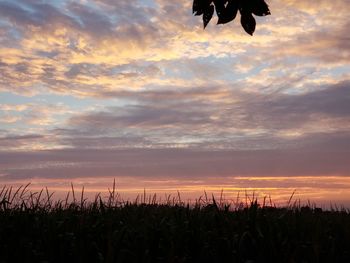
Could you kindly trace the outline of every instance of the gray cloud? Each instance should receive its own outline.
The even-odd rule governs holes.
[[[172,107],[170,105],[166,106],[150,105],[129,105],[131,106],[120,108],[116,108],[106,112],[95,113],[83,116],[74,117],[69,124],[81,126],[102,127],[114,127],[116,128],[141,126],[141,128],[165,126],[169,125],[173,126],[182,125],[187,125],[194,126],[200,124],[204,124],[210,121],[208,114],[204,111],[199,109],[200,108],[195,109],[189,105],[184,109],[181,108],[182,105],[176,105]]]
[[[78,136],[75,132],[74,137],[64,137],[60,140],[60,144],[66,146],[75,148],[92,149],[112,149],[135,148],[140,148],[145,147],[152,146],[152,142],[148,141],[144,138],[126,134],[123,136],[118,137],[116,136],[112,137],[98,136]]]
[[[15,3],[12,1],[2,1],[0,4],[0,14],[11,22],[15,25],[27,28],[30,26],[40,27],[44,28],[59,24],[65,25],[70,27],[74,27],[78,28],[80,26],[75,19],[63,13],[52,5],[36,2],[23,2]]]
[[[313,59],[327,63],[350,63],[350,43],[349,45],[350,21],[344,21],[339,20],[337,26],[338,27],[323,25],[317,27],[314,31],[310,32],[309,31],[301,32],[292,40],[283,44],[279,43],[273,48],[275,56],[284,57],[284,58],[292,56],[302,58]],[[350,11],[348,3],[343,11]]]
[[[234,106],[229,110],[232,115],[238,112],[243,116],[243,123],[250,127],[263,127],[269,129],[278,129],[297,128],[309,122],[314,121],[321,120],[326,117],[331,118],[344,118],[342,124],[349,124],[350,110],[350,82],[345,82],[333,86],[325,87],[319,87],[318,90],[299,95],[283,94],[261,95],[259,94],[249,95],[248,99]]]
[[[315,151],[311,149],[286,150],[232,151],[213,151],[182,149],[159,149],[91,150],[76,149],[72,150],[57,150],[28,153],[21,152],[11,153],[0,152],[1,173],[7,175],[1,179],[11,180],[18,179],[27,180],[34,177],[47,178],[56,178],[65,179],[78,177],[131,176],[158,177],[193,178],[204,178],[239,176],[299,176],[308,175],[312,176],[335,175],[348,175],[350,171],[348,160],[349,151],[342,152],[322,151]]]
[[[70,3],[68,9],[73,13],[76,18],[77,16],[79,20],[82,27],[85,31],[93,32],[97,35],[102,35],[107,36],[113,34],[113,23],[110,21],[109,16],[104,15],[102,12],[99,12],[79,3]]]
[[[8,149],[15,148],[13,149],[19,148],[23,146],[27,145],[30,143],[41,141],[45,138],[43,135],[37,134],[31,134],[29,135],[11,135],[13,136],[8,135],[3,137],[0,137],[0,147],[4,149]]]
[[[49,3],[43,3],[39,1],[20,1],[16,3],[12,1],[0,1],[0,14],[19,29],[24,34],[29,34],[33,30],[32,26],[37,28],[35,30],[42,30],[48,32],[58,29],[63,26],[70,30],[83,33],[91,36],[93,38],[113,38],[133,40],[144,42],[144,39],[152,37],[157,30],[150,21],[151,10],[138,5],[132,5],[128,2],[123,4],[114,3],[113,13],[110,9],[94,8],[90,6],[74,2],[68,2],[63,4],[65,8],[58,8]],[[118,19],[113,19],[110,17],[118,17]]]
[[[70,125],[85,128],[93,127],[106,128],[120,128],[137,127],[141,129],[166,127],[168,125],[172,125],[174,129],[192,129],[207,125],[211,126],[212,130],[223,131],[228,128],[247,129],[253,129],[260,128],[273,131],[296,128],[300,128],[309,123],[313,124],[319,120],[327,119],[339,123],[343,126],[349,125],[350,109],[350,85],[347,81],[339,84],[326,87],[320,87],[314,91],[297,95],[280,93],[263,95],[254,93],[245,93],[238,90],[217,87],[188,89],[176,91],[174,89],[161,91],[121,92],[112,95],[139,102],[135,104],[127,105],[120,108],[111,108],[107,111],[90,113],[76,116],[70,120]],[[216,96],[220,98],[216,100],[211,98]]]

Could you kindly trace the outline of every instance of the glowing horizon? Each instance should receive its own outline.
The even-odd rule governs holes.
[[[350,208],[350,194],[348,190],[350,187],[350,178],[342,176],[316,177],[307,177],[243,177],[221,178],[213,177],[212,182],[208,182],[201,180],[186,180],[182,181],[173,179],[153,180],[149,178],[140,178],[136,179],[131,177],[113,179],[109,177],[95,179],[79,178],[75,178],[69,182],[55,179],[43,179],[33,178],[28,187],[28,191],[37,192],[47,187],[50,193],[54,193],[53,198],[55,200],[64,199],[70,191],[70,200],[72,200],[72,184],[76,195],[79,200],[83,187],[84,189],[84,197],[92,202],[97,194],[101,194],[102,199],[109,197],[109,190],[113,190],[113,180],[116,180],[115,190],[119,195],[121,200],[125,200],[133,201],[142,196],[146,193],[147,197],[156,195],[159,202],[164,202],[167,197],[178,199],[180,193],[181,201],[188,202],[194,202],[200,198],[204,199],[206,193],[209,199],[213,195],[218,199],[222,197],[225,202],[245,202],[247,198],[251,198],[255,197],[262,204],[265,197],[267,204],[272,200],[273,205],[283,206],[289,203],[314,204],[321,207],[329,208],[333,205],[334,206]],[[11,186],[17,188],[24,185],[22,181],[11,181]]]

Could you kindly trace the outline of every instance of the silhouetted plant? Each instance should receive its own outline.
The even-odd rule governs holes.
[[[241,24],[244,29],[248,34],[253,35],[256,27],[256,22],[253,14],[257,16],[265,16],[271,14],[268,6],[264,0],[193,0],[193,15],[198,16],[203,15],[203,24],[205,29],[212,18],[215,10],[218,17],[218,21],[217,24],[224,24],[233,21],[236,17],[239,10],[241,17]]]
[[[250,196],[246,193],[245,200],[237,195],[237,200],[225,199],[222,191],[220,198],[210,197],[204,192],[206,198],[199,198],[192,205],[181,200],[180,192],[172,198],[169,194],[163,201],[145,192],[133,201],[124,201],[119,194],[114,181],[108,196],[104,198],[99,194],[92,200],[86,200],[83,188],[80,194],[72,187],[65,200],[58,200],[46,189],[31,193],[28,185],[15,188],[4,186],[0,189],[0,263],[21,262],[48,262],[52,263],[69,262],[116,262],[121,263],[146,262],[210,263],[285,262],[300,262],[337,263],[350,262],[350,211],[345,209],[339,210],[324,210],[313,205],[301,206],[297,199],[292,203],[294,192],[285,207],[276,207],[270,200],[270,205],[259,204],[256,195]]]

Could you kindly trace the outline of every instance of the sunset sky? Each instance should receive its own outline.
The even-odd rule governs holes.
[[[89,192],[103,191],[110,187],[115,177],[119,190],[127,196],[142,192],[145,187],[149,192],[170,193],[177,190],[192,197],[201,195],[205,189],[210,192],[225,191],[228,197],[246,189],[285,200],[296,189],[297,198],[314,200],[323,204],[332,201],[350,206],[350,0],[268,0],[272,16],[257,17],[257,28],[253,37],[245,33],[238,20],[225,25],[216,25],[216,16],[204,31],[200,17],[192,16],[192,0],[0,0],[0,185],[19,185],[31,182],[34,189],[46,186],[58,192],[66,190],[72,181],[78,188],[84,185]]]

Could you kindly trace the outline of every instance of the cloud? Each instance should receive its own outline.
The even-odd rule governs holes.
[[[143,127],[145,128],[150,127],[169,126],[188,125],[193,126],[200,124],[208,123],[210,120],[208,114],[202,110],[199,109],[195,110],[189,105],[185,105],[187,109],[181,109],[181,105],[174,105],[172,108],[171,105],[166,106],[148,105],[131,105],[127,107],[113,109],[109,112],[105,112],[95,113],[84,116],[80,116],[72,119],[70,124],[94,127],[113,127],[117,128],[128,127]]]
[[[237,106],[232,108],[232,115],[236,110],[241,110],[243,107],[243,112],[246,117],[245,123],[250,123],[257,126],[274,129],[280,129],[297,128],[309,123],[321,121],[324,119],[333,120],[337,120],[345,126],[349,125],[350,103],[349,91],[350,85],[347,81],[336,85],[325,88],[320,88],[316,91],[295,95],[279,93],[275,94],[269,94],[265,95],[255,94],[250,95],[250,98]]]
[[[97,85],[93,77],[89,75],[90,71],[81,71],[79,75],[74,75],[74,70],[81,64],[87,65],[92,63],[91,68],[100,73],[98,81],[102,84],[98,85],[101,90],[110,88],[112,82],[120,80],[122,86],[125,82],[112,74],[102,74],[115,66],[124,65],[130,50],[137,49],[136,53],[140,53],[152,39],[156,38],[157,31],[149,21],[133,21],[129,19],[120,23],[105,13],[104,9],[98,8],[71,2],[63,2],[60,8],[51,4],[45,4],[36,1],[15,3],[7,1],[1,1],[2,19],[9,23],[8,30],[4,31],[5,39],[16,36],[14,43],[10,46],[5,45],[0,47],[1,52],[6,55],[2,57],[0,65],[2,80],[0,84],[0,89],[27,95],[32,95],[40,92],[30,87],[40,85],[56,93],[75,92],[76,97],[85,94],[95,95],[93,85]],[[112,17],[117,17],[130,9],[137,14],[142,12],[138,9],[145,11],[143,7],[135,8],[125,6]],[[121,53],[125,53],[123,61],[117,59]],[[65,76],[71,76],[71,81],[66,81]],[[108,61],[102,61],[109,56]]]
[[[68,125],[78,130],[90,131],[92,134],[104,132],[108,134],[118,131],[122,131],[154,137],[156,135],[159,140],[163,138],[172,137],[176,132],[178,140],[182,135],[191,141],[191,137],[196,143],[200,141],[207,142],[212,138],[220,138],[230,141],[234,135],[249,141],[250,135],[255,141],[256,135],[263,141],[263,137],[275,136],[280,137],[301,136],[311,133],[329,133],[341,131],[350,131],[350,110],[349,83],[345,82],[325,87],[321,87],[314,91],[299,94],[277,93],[262,95],[262,94],[242,92],[233,88],[229,89],[217,87],[204,89],[180,90],[176,92],[168,90],[162,92],[156,91],[122,92],[118,95],[134,103],[120,107],[112,107],[100,112],[92,112],[74,116],[70,120]]]
[[[79,23],[75,19],[68,15],[63,13],[57,8],[52,5],[44,3],[40,3],[40,1],[34,1],[30,2],[22,1],[15,3],[11,1],[2,1],[0,4],[1,15],[6,18],[18,28],[33,30],[35,28],[37,28],[49,30],[50,28],[54,28],[58,26],[64,26],[76,28],[79,28]],[[23,30],[22,34],[28,33]]]
[[[4,104],[0,106],[0,116],[2,116],[1,122],[15,123],[23,125],[40,126],[45,126],[57,124],[58,126],[59,120],[56,118],[63,115],[68,116],[73,113],[69,108],[61,103],[52,104],[46,103],[28,103],[26,104]]]
[[[77,177],[108,177],[129,176],[157,178],[196,178],[201,179],[219,177],[242,176],[300,176],[307,175],[311,176],[348,175],[350,168],[347,161],[348,150],[340,152],[314,150],[310,149],[284,150],[269,150],[243,151],[225,150],[217,151],[182,149],[150,149],[88,150],[77,149],[69,150],[55,150],[35,152],[0,153],[1,158],[1,173],[6,174],[3,179],[12,180],[16,179],[27,180],[34,177],[43,178],[56,178],[65,179]]]
[[[41,127],[37,132],[44,133],[47,138],[51,136],[58,147],[85,148],[137,148],[141,147],[152,148],[169,148],[173,147],[207,149],[245,149],[249,150],[264,149],[283,149],[306,144],[311,137],[321,135],[327,136],[349,132],[350,128],[350,113],[349,82],[342,82],[335,85],[317,87],[312,91],[296,94],[281,92],[269,92],[265,94],[254,92],[247,92],[235,87],[224,87],[220,86],[212,87],[168,89],[160,90],[122,91],[103,95],[118,97],[120,102],[127,101],[123,106],[112,106],[95,108],[77,113],[61,104],[53,104],[41,105],[34,104],[22,105],[4,105],[2,109],[6,116],[16,118],[17,123]],[[22,110],[16,113],[15,109]]]
[[[323,2],[318,6],[290,1],[275,0],[270,3],[275,15],[259,22],[260,29],[254,38],[249,38],[242,33],[237,23],[233,23],[233,27],[223,26],[211,26],[204,32],[201,28],[201,22],[191,15],[191,4],[187,1],[179,1],[172,3],[161,1],[135,1],[122,3],[114,1],[97,1],[93,3],[64,1],[58,4],[35,1],[1,2],[4,25],[3,34],[5,40],[12,39],[12,45],[3,44],[0,49],[4,55],[0,62],[1,73],[0,90],[33,96],[43,90],[60,94],[71,94],[78,97],[100,97],[107,93],[111,94],[127,88],[136,89],[145,89],[151,86],[168,86],[174,83],[190,86],[199,85],[229,78],[230,67],[219,58],[231,58],[232,68],[236,68],[238,74],[230,78],[241,78],[243,68],[250,78],[243,81],[242,85],[250,85],[252,80],[256,82],[268,82],[273,86],[278,85],[277,75],[283,65],[289,65],[289,70],[283,69],[285,78],[294,73],[293,68],[308,61],[312,70],[316,71],[323,68],[316,60],[336,64],[348,62],[347,41],[348,21],[331,13],[332,8],[344,14],[349,8],[345,1]],[[156,74],[152,71],[139,71],[140,67],[158,69]],[[300,69],[299,75],[305,75],[305,69]],[[121,67],[128,68],[126,72],[119,72]],[[294,56],[295,63],[288,62]],[[213,62],[209,61],[211,57],[216,58]],[[301,83],[309,81],[306,77]],[[32,87],[40,86],[41,90]],[[332,75],[324,80],[332,79]],[[320,7],[324,12],[317,11]]]
[[[349,50],[350,52],[349,36],[348,38],[350,22],[346,22],[348,23],[338,25],[337,28],[330,28],[326,30],[319,29],[312,32],[299,35],[296,39],[288,43],[284,47],[280,46],[275,50],[275,54],[281,56],[291,56],[308,58],[312,58],[323,62],[339,64],[340,63],[349,63],[350,59]],[[319,52],[322,50],[324,52]]]
[[[16,149],[21,149],[22,147],[27,148],[24,146],[28,146],[30,143],[30,147],[26,147],[30,149],[31,149],[31,146],[37,142],[43,140],[45,136],[34,134],[30,135],[20,135],[10,136],[0,137],[0,145],[3,150]]]

